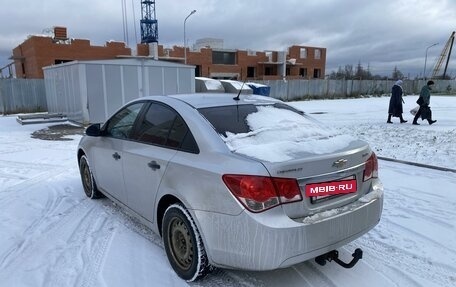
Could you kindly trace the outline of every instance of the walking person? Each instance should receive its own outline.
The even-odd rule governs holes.
[[[394,117],[399,117],[400,119],[400,123],[404,123],[408,120],[404,120],[402,115],[403,111],[403,105],[404,101],[402,97],[403,93],[403,91],[402,87],[403,81],[401,80],[397,80],[393,86],[390,100],[389,105],[388,114],[388,118],[387,123],[393,124],[392,123],[391,118]]]
[[[417,121],[421,115],[422,120],[426,119],[428,121],[429,125],[431,125],[436,122],[436,120],[432,120],[432,114],[431,110],[429,106],[430,102],[430,92],[434,83],[432,80],[429,80],[426,85],[422,87],[420,94],[420,97],[418,98],[417,103],[420,107],[418,111],[415,116],[412,124],[415,125],[419,125]]]

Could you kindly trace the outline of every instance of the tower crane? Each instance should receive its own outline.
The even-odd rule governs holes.
[[[455,35],[455,31],[453,31],[445,46],[440,55],[434,67],[432,75],[432,78],[440,78],[439,74],[440,72],[441,67],[445,58],[446,58],[446,62],[443,74],[441,77],[443,79],[445,79],[449,61],[451,54],[453,44]]]
[[[140,21],[141,31],[141,43],[158,43],[158,22],[156,18],[155,5],[155,1],[149,0],[141,0],[141,13],[142,17]]]
[[[141,31],[141,43],[147,44],[149,48],[149,54],[153,59],[158,60],[158,22],[156,18],[155,1],[151,0],[141,0],[141,11],[142,17],[140,21]]]

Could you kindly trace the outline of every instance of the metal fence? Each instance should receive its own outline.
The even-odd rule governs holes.
[[[44,81],[43,79],[0,79],[0,111],[3,115],[8,114],[24,113],[43,112],[47,111],[46,95]]]
[[[310,80],[279,80],[257,81],[259,83],[265,84],[271,87],[270,96],[287,101],[307,99],[323,99],[355,97],[389,95],[392,87],[395,81],[391,80],[329,80],[314,79]],[[0,113],[4,114],[31,113],[48,111],[48,107],[46,97],[45,83],[43,79],[0,79]],[[452,94],[456,94],[456,80],[433,80],[436,82],[432,93]],[[421,87],[426,84],[424,80],[404,80],[403,87],[405,95],[419,94]],[[63,110],[56,112],[66,113]]]
[[[281,99],[286,101],[306,99],[323,99],[356,97],[371,96],[379,96],[391,94],[391,89],[395,82],[391,80],[331,80],[311,79],[313,80],[279,80],[257,81],[271,87],[270,97]],[[435,84],[433,89],[433,93],[439,93],[452,94],[456,93],[456,80],[434,80]],[[403,89],[405,95],[419,94],[421,89],[427,82],[423,80],[404,80]]]

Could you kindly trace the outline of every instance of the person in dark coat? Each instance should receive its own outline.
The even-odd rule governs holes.
[[[389,104],[388,114],[388,118],[387,123],[392,123],[391,118],[394,117],[399,117],[400,119],[400,123],[404,123],[408,120],[404,120],[402,115],[403,111],[403,105],[404,101],[402,97],[403,93],[402,86],[403,81],[401,80],[397,80],[399,81],[396,81],[392,88],[392,92]]]
[[[420,94],[420,96],[417,102],[420,106],[419,110],[418,111],[415,116],[412,124],[415,125],[419,125],[417,121],[421,115],[422,120],[427,119],[427,120],[430,126],[431,125],[436,122],[436,120],[432,120],[432,115],[431,110],[429,106],[430,102],[430,92],[434,83],[432,80],[429,80],[426,85],[422,87]]]

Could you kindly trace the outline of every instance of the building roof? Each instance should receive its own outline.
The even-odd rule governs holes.
[[[117,59],[97,60],[77,60],[57,65],[47,66],[42,69],[49,69],[51,68],[67,66],[79,64],[107,65],[120,65],[135,66],[142,65],[150,67],[166,67],[195,68],[191,65],[180,64],[172,62],[166,61],[155,60],[149,57],[122,57]]]

